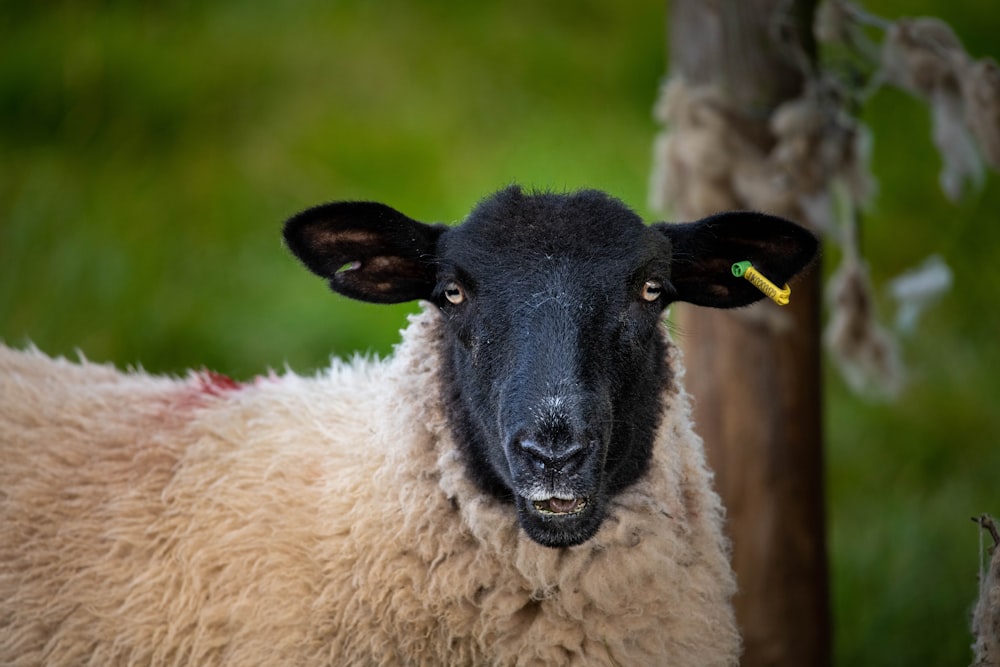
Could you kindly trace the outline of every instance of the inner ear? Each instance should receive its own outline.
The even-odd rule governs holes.
[[[768,279],[781,286],[808,265],[817,254],[818,242],[813,234],[799,225],[780,217],[756,212],[731,212],[714,215],[692,223],[662,223],[652,226],[670,239],[672,247],[671,283],[676,291],[675,299],[709,307],[729,308],[747,305],[763,298],[763,294],[749,282],[732,274],[732,265],[741,261],[749,261]]]
[[[438,238],[447,227],[418,222],[384,204],[372,202],[338,202],[322,205],[303,211],[287,221],[284,228],[284,237],[288,247],[310,271],[326,279],[333,290],[350,298],[379,303],[393,303],[430,298],[436,282],[436,250]]]

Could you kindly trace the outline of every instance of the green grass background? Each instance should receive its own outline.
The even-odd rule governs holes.
[[[244,379],[276,366],[306,372],[324,365],[331,354],[388,353],[411,306],[379,307],[338,299],[288,255],[278,239],[281,221],[302,208],[330,199],[376,199],[426,221],[458,221],[482,195],[511,182],[553,189],[596,187],[611,191],[651,218],[646,202],[654,124],[650,113],[665,66],[665,7],[662,2],[409,1],[234,0],[141,2],[77,0],[64,2],[0,2],[0,338],[13,345],[35,344],[53,354],[76,355],[175,374],[204,365]],[[991,173],[983,190],[952,206],[940,195],[927,111],[904,93],[881,92],[865,112],[875,135],[874,168],[881,186],[862,239],[877,284],[939,252],[955,271],[956,287],[902,343],[911,382],[896,403],[869,403],[849,393],[832,368],[827,375],[828,489],[837,665],[961,665],[970,662],[968,613],[976,591],[978,536],[969,516],[985,511],[1000,513],[998,295],[1000,285],[1000,179]],[[996,0],[886,2],[868,8],[885,16],[934,14],[951,21],[974,56],[1000,55]]]

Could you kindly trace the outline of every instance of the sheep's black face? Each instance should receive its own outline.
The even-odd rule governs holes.
[[[445,318],[448,330],[444,375],[451,421],[481,488],[514,502],[521,525],[532,539],[549,547],[581,544],[597,531],[605,517],[609,497],[637,479],[645,470],[660,412],[660,397],[665,380],[664,345],[659,323],[667,299],[663,285],[669,285],[670,242],[621,204],[595,192],[569,197],[551,195],[524,197],[517,191],[508,191],[477,208],[463,225],[444,234],[439,243],[439,264],[434,298]]]
[[[761,298],[759,291],[730,273],[732,263],[748,259],[773,281],[784,282],[811,260],[817,246],[811,234],[782,219],[752,213],[728,214],[689,224],[647,226],[621,202],[593,190],[567,195],[526,195],[513,186],[483,201],[462,225],[451,229],[418,223],[379,203],[337,203],[310,209],[287,222],[285,236],[291,249],[338,292],[368,301],[391,302],[422,298],[436,303],[445,319],[442,383],[451,427],[464,452],[470,474],[481,490],[515,505],[520,524],[530,538],[551,548],[582,544],[596,533],[607,514],[609,499],[642,476],[647,468],[668,377],[661,317],[665,306],[676,299],[714,307],[741,306]]]

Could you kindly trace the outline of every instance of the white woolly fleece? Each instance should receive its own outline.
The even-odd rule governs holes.
[[[469,480],[445,423],[438,382],[439,316],[429,311],[414,317],[392,359],[338,363],[314,379],[289,374],[240,385],[207,372],[173,380],[0,348],[0,663],[7,665],[655,665],[736,665],[740,646],[730,603],[735,587],[722,530],[723,512],[691,423],[677,349],[671,346],[669,362],[674,374],[648,474],[615,499],[599,534],[580,546],[554,550],[534,543],[519,529],[514,509],[480,493]]]

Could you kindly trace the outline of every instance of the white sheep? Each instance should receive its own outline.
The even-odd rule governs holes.
[[[786,221],[758,214],[726,214],[690,224],[645,226],[626,206],[602,193],[525,194],[514,186],[483,201],[458,228],[424,225],[380,204],[349,202],[311,208],[286,224],[286,242],[305,264],[349,297],[382,302],[424,299],[432,304],[413,317],[391,359],[338,362],[317,377],[267,375],[245,385],[205,371],[178,380],[0,348],[0,665],[735,665],[740,643],[729,600],[736,590],[723,531],[723,511],[692,427],[679,357],[662,324],[664,306],[677,299],[721,307],[744,305],[761,295],[728,271],[734,261],[747,260],[781,283],[808,263],[817,247],[812,236]]]

